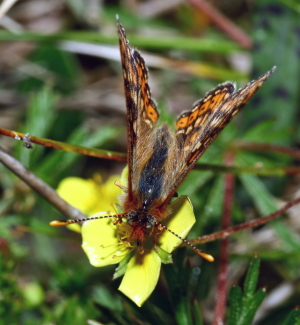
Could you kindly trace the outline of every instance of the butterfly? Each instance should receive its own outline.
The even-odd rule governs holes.
[[[128,174],[128,187],[123,195],[123,213],[117,215],[66,221],[55,221],[53,225],[65,225],[71,223],[108,217],[117,217],[120,222],[125,219],[127,223],[131,227],[130,240],[141,248],[147,238],[164,229],[178,237],[200,255],[207,258],[206,254],[202,252],[161,223],[169,214],[169,203],[180,185],[212,142],[229,122],[243,107],[270,76],[274,72],[275,67],[257,79],[249,83],[243,88],[235,92],[235,85],[231,82],[225,82],[210,91],[201,99],[195,103],[190,111],[183,112],[177,119],[174,133],[165,123],[158,127],[159,113],[152,97],[148,81],[148,72],[143,58],[137,50],[131,48],[124,29],[117,17],[117,23],[126,101],[127,115],[127,130],[128,146],[127,150]]]

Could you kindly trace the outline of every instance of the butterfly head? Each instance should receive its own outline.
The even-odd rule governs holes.
[[[132,211],[128,213],[128,217],[127,220],[128,224],[132,226],[133,227],[137,225],[141,226],[143,228],[148,229],[152,228],[155,224],[156,222],[156,220],[155,216],[151,215],[149,215],[145,212],[141,211],[142,212],[139,212]]]
[[[137,245],[137,246],[141,246],[153,230],[153,228],[157,222],[155,216],[147,214],[147,212],[145,211],[132,211],[128,213],[127,222],[132,228],[130,236],[130,239],[136,241]]]

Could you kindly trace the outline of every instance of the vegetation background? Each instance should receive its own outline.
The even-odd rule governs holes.
[[[214,165],[225,165],[228,154],[233,155],[235,169],[235,191],[231,220],[234,225],[269,214],[300,195],[296,153],[300,142],[299,116],[300,50],[299,2],[295,0],[283,1],[275,0],[255,1],[233,0],[140,1],[136,0],[111,1],[89,0],[19,0],[0,21],[0,127],[65,142],[126,153],[126,115],[115,16],[118,12],[131,44],[140,50],[150,71],[150,85],[164,120],[171,122],[181,111],[190,109],[193,103],[208,91],[226,80],[235,80],[239,88],[276,65],[277,70],[246,107],[222,133],[199,162],[212,165],[208,171],[193,171],[181,187],[179,193],[190,195],[198,221],[188,237],[193,238],[220,230],[224,213],[225,177]],[[228,288],[233,284],[243,286],[248,266],[256,252],[261,260],[258,288],[267,287],[266,297],[256,314],[255,324],[299,324],[299,314],[291,314],[300,301],[300,229],[299,206],[295,206],[279,219],[258,228],[238,232],[230,237],[228,249],[229,259],[222,262],[218,259],[223,241],[215,241],[200,247],[215,256],[217,262],[211,263],[202,260],[188,249],[182,248],[173,253],[174,265],[165,265],[157,289],[142,308],[138,308],[117,290],[120,280],[111,281],[115,267],[95,268],[91,266],[81,248],[80,235],[67,229],[50,228],[49,221],[64,218],[7,169],[0,164],[0,324],[87,324],[144,324],[217,324],[219,314],[215,309],[222,294],[218,280],[218,265],[227,267],[226,279]],[[75,176],[105,180],[123,170],[125,164],[36,146],[28,151],[21,143],[2,136],[0,145],[55,189],[65,177]],[[235,308],[236,295],[230,302],[224,317],[227,324],[251,324],[253,318],[225,316]],[[294,148],[292,155],[287,155],[281,150],[258,150],[258,143]],[[255,175],[255,167],[270,167],[268,176]],[[293,167],[294,173],[287,169],[279,176],[276,167]],[[245,143],[254,143],[251,150],[246,148]],[[250,304],[244,295],[240,301]]]

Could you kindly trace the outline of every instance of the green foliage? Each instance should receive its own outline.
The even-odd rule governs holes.
[[[300,323],[300,311],[299,307],[297,308],[296,308],[291,312],[283,323],[283,325],[299,325]]]
[[[21,315],[22,309],[22,305],[24,304],[24,300],[21,295],[21,291],[18,289],[16,278],[13,273],[14,267],[14,261],[5,261],[4,257],[0,255],[0,270],[1,274],[0,285],[1,294],[0,315],[1,319],[5,319],[9,324],[18,324],[18,318],[19,320]]]
[[[255,292],[258,280],[259,272],[259,267],[260,261],[256,256],[251,263],[245,279],[244,288],[243,293],[238,286],[234,285],[232,287],[229,294],[229,302],[230,306],[229,310],[228,325],[248,325],[252,324],[253,319],[258,308],[262,302],[266,295],[266,289],[260,289]]]
[[[175,261],[175,265],[165,265],[164,271],[166,272],[166,278],[168,282],[173,310],[175,318],[178,324],[182,325],[187,324],[192,324],[192,318],[190,300],[189,290],[190,282],[189,284],[190,276],[190,270],[184,261],[184,249],[180,249],[178,253],[177,257]]]
[[[166,264],[170,264],[173,263],[172,255],[169,253],[165,251],[158,246],[156,248],[157,253],[160,258],[162,262],[162,263]]]
[[[292,10],[286,5],[284,5],[279,1],[266,0],[266,1],[255,3],[255,9],[253,35],[257,50],[253,54],[254,64],[259,71],[264,68],[266,63],[271,67],[275,65],[278,67],[276,74],[278,79],[285,82],[279,82],[273,79],[262,90],[256,103],[256,108],[260,110],[261,114],[273,119],[273,124],[268,133],[283,132],[282,136],[276,139],[277,144],[281,143],[291,145],[294,143],[295,139],[299,139],[299,131],[297,127],[297,109],[298,103],[299,81],[298,77],[300,69],[298,48],[299,36],[298,32],[299,20],[299,13]],[[257,120],[256,110],[250,113],[248,123],[253,122]],[[293,127],[296,127],[295,132],[290,132]],[[270,96],[263,96],[264,93]]]
[[[70,0],[62,5],[64,9],[49,10],[50,20],[35,13],[26,24],[26,15],[10,13],[23,27],[17,32],[3,29],[0,34],[3,49],[8,49],[1,59],[1,103],[0,126],[33,135],[84,146],[126,152],[126,116],[120,63],[115,61],[115,54],[105,47],[101,58],[96,52],[90,53],[89,45],[117,45],[114,14],[118,13],[132,45],[138,47],[151,69],[149,74],[150,86],[165,120],[174,125],[172,116],[192,107],[192,103],[219,83],[228,80],[237,80],[238,89],[276,64],[277,70],[239,115],[231,122],[198,163],[224,166],[226,154],[230,151],[234,154],[234,166],[242,168],[236,177],[232,221],[234,225],[267,215],[278,209],[278,201],[291,200],[290,190],[299,186],[297,177],[263,177],[242,172],[243,167],[255,168],[257,164],[272,169],[299,164],[296,159],[282,153],[240,149],[236,142],[261,143],[294,147],[299,146],[299,7],[296,1],[256,1],[252,12],[244,13],[247,3],[242,1],[243,7],[226,7],[226,1],[221,9],[234,23],[243,28],[254,41],[253,51],[246,50],[209,23],[205,16],[189,4],[175,7],[168,13],[146,18],[136,11],[127,12],[121,2],[101,2],[101,10],[90,13],[86,0]],[[189,249],[180,248],[171,257],[160,252],[164,262],[174,262],[162,267],[162,275],[155,291],[143,307],[138,308],[117,290],[128,261],[124,259],[116,270],[114,265],[99,269],[90,266],[80,246],[80,234],[67,230],[48,227],[49,220],[64,218],[1,164],[0,166],[0,321],[10,325],[52,324],[87,324],[87,319],[96,324],[161,324],[196,325],[211,324],[215,305],[218,262],[210,263],[203,261]],[[264,310],[265,316],[257,320],[257,324],[300,325],[299,298],[300,243],[297,213],[295,219],[292,214],[262,227],[234,234],[230,242],[229,278],[234,281],[229,294],[228,325],[251,324],[264,298],[283,283],[295,284],[291,295],[272,311]],[[33,149],[26,149],[21,142],[1,137],[1,144],[28,168],[55,189],[63,178],[70,176],[99,179],[120,173],[125,164],[97,159],[33,144]],[[197,221],[188,238],[194,238],[220,230],[225,189],[224,173],[212,170],[192,171],[178,190],[179,194],[189,195],[193,204]],[[219,242],[200,245],[202,250],[211,254],[218,260]],[[246,56],[247,64],[253,65],[253,73],[235,68]],[[262,262],[255,256],[245,276],[244,265],[252,256],[257,251]],[[42,20],[45,30],[30,30],[35,23],[40,26]],[[78,50],[74,50],[66,41],[77,42]],[[151,51],[159,57],[147,58],[145,51]],[[31,49],[23,48],[25,41],[30,43]],[[243,289],[238,286],[245,277]],[[53,25],[58,29],[51,33]],[[28,6],[24,0],[20,5]]]
[[[246,276],[244,284],[243,292],[240,287],[236,285],[232,285],[229,295],[229,313],[227,325],[251,325],[253,321],[256,312],[265,298],[267,293],[265,288],[260,289],[256,290],[259,274],[260,259],[256,256],[255,256],[251,263]],[[299,308],[296,308],[292,311],[291,311],[284,321],[279,323],[283,325],[296,325],[300,324],[300,315]],[[279,324],[277,321],[276,324]]]

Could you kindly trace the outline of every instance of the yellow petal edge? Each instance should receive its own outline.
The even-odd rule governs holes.
[[[190,199],[186,196],[181,196],[170,204],[171,213],[170,215],[164,224],[171,230],[183,238],[185,238],[196,221],[192,205]],[[164,230],[158,239],[158,245],[164,250],[170,253],[177,247],[182,244],[182,240],[181,240],[171,233],[165,230]]]
[[[119,240],[117,236],[117,229],[113,222],[112,218],[104,218],[106,219],[95,220],[91,220],[83,223],[82,228],[82,247],[88,257],[91,264],[96,267],[100,267],[108,265],[115,264],[119,263],[125,256],[128,252],[128,249],[121,245]],[[108,212],[99,212],[91,217],[108,215]]]
[[[153,291],[158,281],[161,265],[161,261],[159,257],[154,250],[145,250],[143,254],[141,254],[138,252],[132,257],[128,264],[127,270],[119,287],[119,290],[134,302],[135,302],[140,308],[143,304],[149,297]]]

